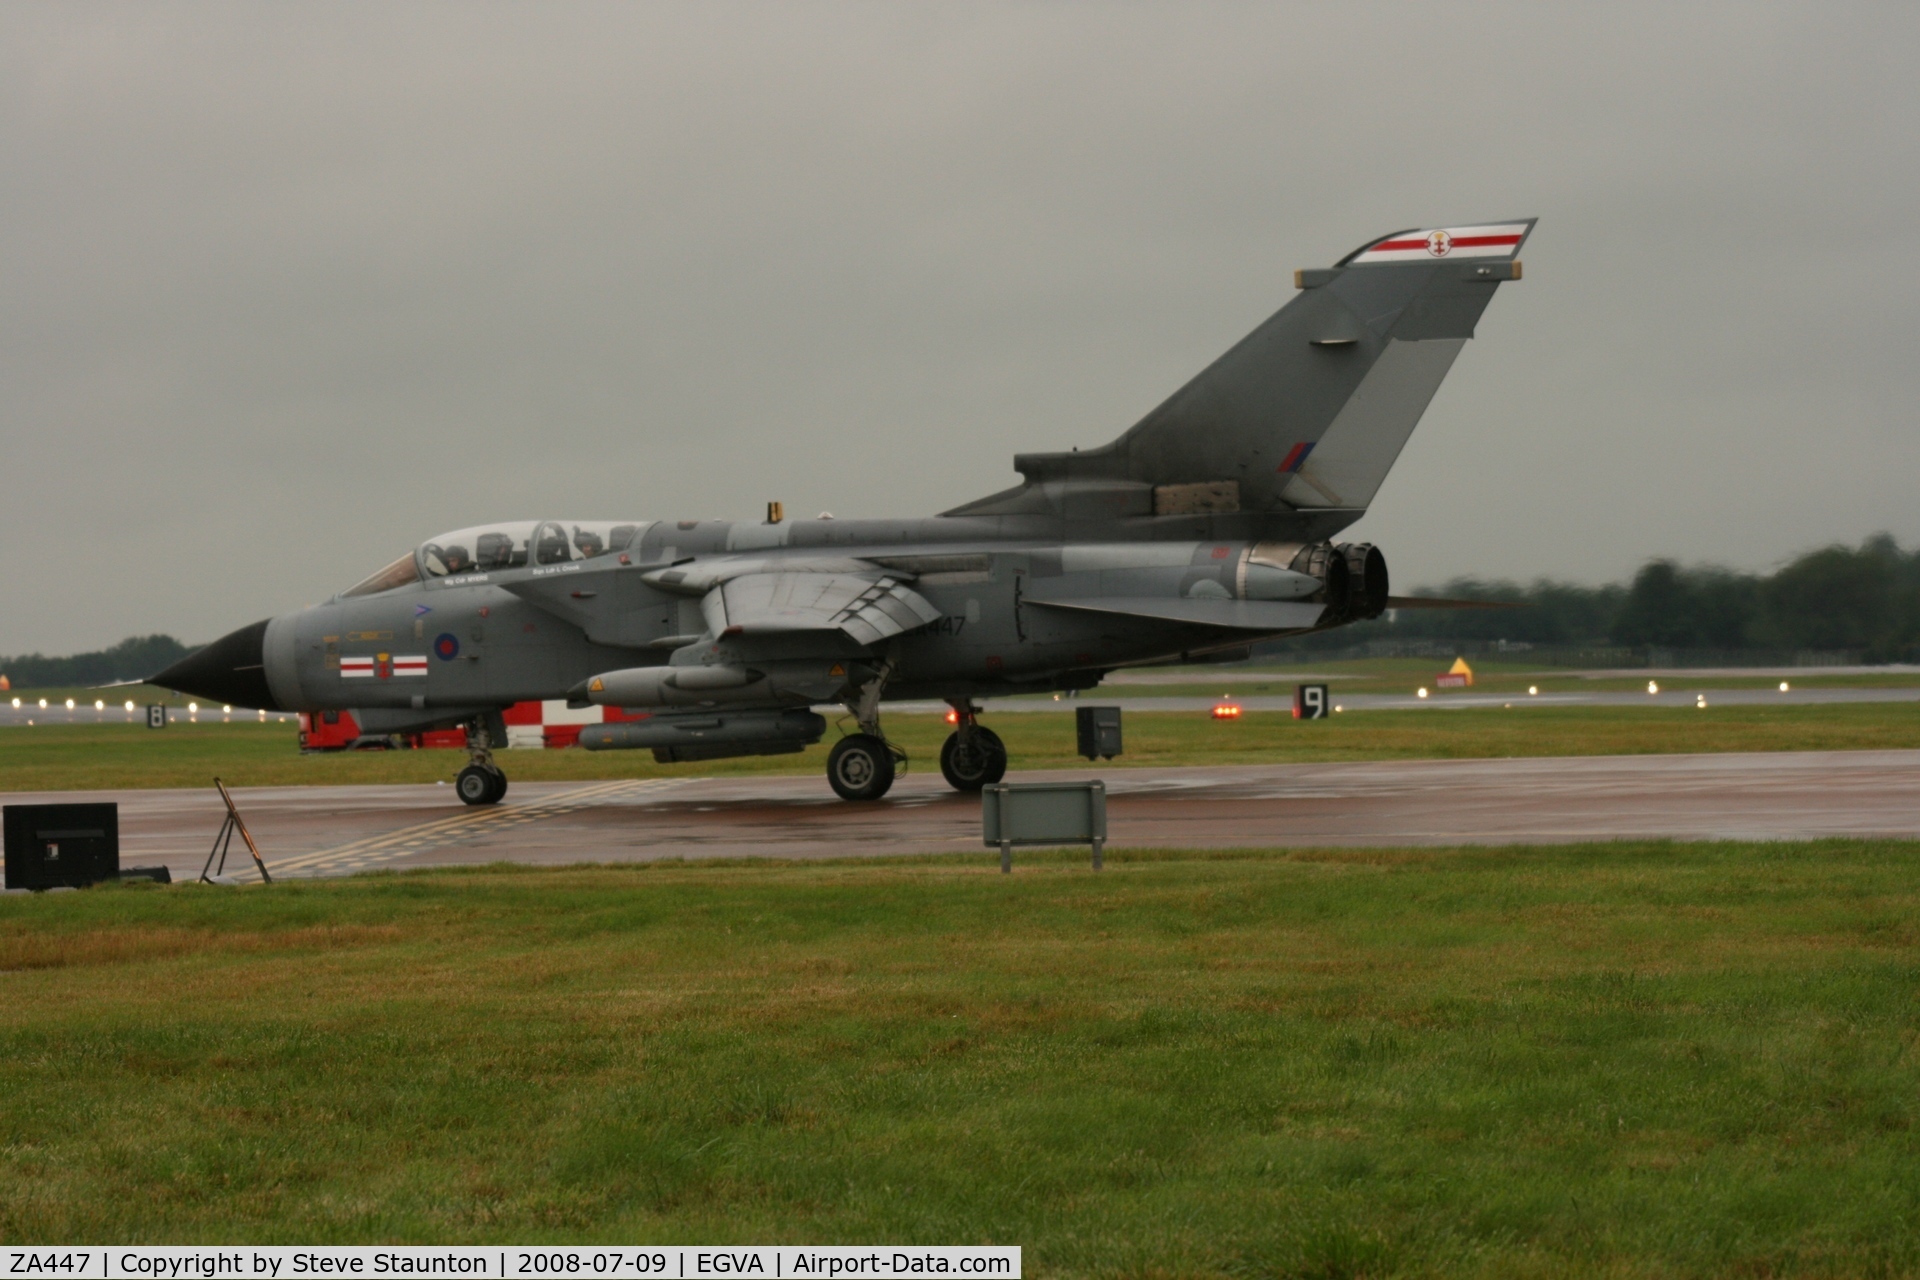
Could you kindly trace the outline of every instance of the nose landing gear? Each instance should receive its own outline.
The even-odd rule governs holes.
[[[471,806],[497,804],[508,790],[508,779],[492,758],[492,737],[487,718],[477,717],[466,724],[467,746],[471,763],[459,772],[455,781],[456,792],[464,803]]]
[[[1003,742],[993,731],[977,723],[979,708],[966,700],[952,700],[951,704],[957,714],[957,727],[943,744],[940,756],[942,774],[953,788],[962,792],[976,792],[1003,779],[1007,768],[1007,754]]]

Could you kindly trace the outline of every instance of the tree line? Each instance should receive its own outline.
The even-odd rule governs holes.
[[[62,657],[49,657],[37,653],[13,657],[0,657],[0,674],[5,674],[14,689],[103,685],[128,680],[136,680],[156,674],[199,646],[187,646],[168,634],[129,637],[108,649]]]
[[[1282,643],[1319,651],[1383,640],[1505,641],[1541,646],[1737,651],[1747,650],[1848,652],[1869,663],[1920,661],[1920,550],[1904,551],[1890,535],[1879,533],[1856,548],[1837,544],[1806,553],[1770,574],[1743,573],[1709,565],[1685,565],[1664,557],[1644,564],[1629,583],[1586,586],[1544,579],[1528,583],[1465,577],[1411,594],[1514,603],[1525,607],[1477,610],[1400,609],[1379,620]]]

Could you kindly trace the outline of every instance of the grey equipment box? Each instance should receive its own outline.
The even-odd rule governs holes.
[[[1084,706],[1076,709],[1078,753],[1089,760],[1100,758],[1110,759],[1122,753],[1121,709],[1117,707]]]
[[[987,847],[999,846],[1003,873],[1011,872],[1011,848],[1016,845],[1050,845],[1091,843],[1094,870],[1101,870],[1107,829],[1104,783],[1097,780],[1085,782],[1004,784],[989,785],[982,790],[983,840]]]
[[[83,803],[3,806],[5,888],[39,890],[61,887],[82,887],[119,876],[117,803]]]

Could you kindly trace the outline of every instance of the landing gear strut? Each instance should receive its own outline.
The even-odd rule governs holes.
[[[837,795],[846,800],[876,800],[884,796],[894,783],[899,765],[905,761],[905,753],[885,740],[880,726],[879,707],[881,693],[894,665],[890,660],[881,665],[871,680],[859,688],[857,697],[847,704],[862,730],[840,740],[829,753],[827,764],[828,781]]]
[[[467,747],[471,763],[456,776],[455,789],[464,804],[472,806],[497,804],[508,790],[508,779],[492,758],[492,734],[488,717],[476,717],[466,724]]]
[[[999,736],[976,721],[980,709],[967,700],[950,700],[957,716],[957,728],[946,740],[941,748],[940,762],[943,775],[953,788],[962,792],[976,792],[1003,779],[1007,766],[1007,753]]]

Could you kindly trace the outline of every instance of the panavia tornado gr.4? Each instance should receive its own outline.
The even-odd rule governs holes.
[[[887,699],[945,699],[958,715],[940,762],[953,787],[973,791],[1003,776],[1006,750],[980,718],[979,698],[1094,687],[1114,668],[1243,649],[1249,642],[1371,619],[1393,605],[1382,551],[1333,539],[1363,515],[1500,283],[1521,278],[1518,256],[1534,219],[1399,232],[1370,242],[1329,268],[1297,271],[1290,302],[1114,442],[1092,450],[1016,456],[1022,484],[925,519],[766,520],[545,520],[483,524],[436,536],[326,603],[239,629],[154,677],[155,684],[229,703],[273,710],[352,710],[365,733],[393,733],[465,725],[471,760],[457,780],[467,804],[497,803],[508,786],[492,750],[506,742],[501,710],[529,699],[623,708],[622,716],[581,732],[586,749],[650,748],[661,762],[798,752],[824,738],[828,724],[814,708],[844,706],[859,730],[838,738],[826,758],[830,786],[849,801],[884,796],[904,755],[886,739],[880,714]]]

